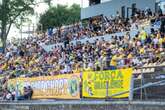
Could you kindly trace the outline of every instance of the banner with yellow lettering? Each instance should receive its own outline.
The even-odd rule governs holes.
[[[131,80],[132,76],[132,69],[130,68],[128,69],[113,70],[97,71],[89,71],[83,72],[83,93],[83,97],[96,98],[104,98],[108,95],[109,96],[114,96],[112,97],[110,98],[125,98],[129,96],[129,93],[126,93],[121,95],[115,96],[114,95],[127,91],[129,91],[130,87]],[[108,91],[107,91],[106,87],[107,88],[108,86]]]
[[[18,90],[20,95],[23,94],[23,88],[29,86],[31,86],[33,90],[33,94],[32,98],[35,99],[70,99],[80,99],[79,85],[80,83],[80,74],[64,74],[66,75],[50,76],[39,77],[31,78],[23,78],[13,79],[8,81],[8,87],[11,92],[14,90]],[[16,89],[17,88],[19,89]]]

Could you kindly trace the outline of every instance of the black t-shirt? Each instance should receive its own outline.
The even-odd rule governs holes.
[[[19,53],[20,56],[24,56],[24,51],[21,50]]]

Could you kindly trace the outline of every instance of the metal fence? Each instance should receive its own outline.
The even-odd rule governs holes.
[[[126,91],[112,95],[113,96],[107,96],[107,101],[110,100],[116,100],[116,99],[112,99],[112,97],[121,95],[129,92],[129,96],[128,99],[117,99],[118,100],[127,100],[131,101],[136,100],[149,101],[147,100],[160,101],[165,101],[165,70],[165,66],[157,66],[153,67],[149,67],[137,68],[142,70],[143,69],[154,68],[155,70],[154,72],[144,73],[141,70],[141,73],[134,73],[132,77],[131,85],[130,86],[130,90],[128,91]],[[107,88],[108,90],[108,86],[107,84]],[[108,93],[106,94],[108,95]]]

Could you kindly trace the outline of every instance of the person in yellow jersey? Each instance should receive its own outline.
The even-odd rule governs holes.
[[[144,54],[145,52],[144,47],[142,45],[139,50],[140,54]]]
[[[140,39],[143,46],[145,43],[146,37],[147,39],[147,34],[145,30],[144,31],[144,27],[142,27],[142,29],[139,35],[139,39]]]
[[[161,36],[159,39],[159,44],[161,48],[163,43],[163,38]]]
[[[1,68],[2,70],[6,70],[7,68],[7,63],[3,63],[3,67],[2,65]]]
[[[133,52],[130,52],[127,57],[126,64],[128,64],[128,66],[131,66],[133,57]]]
[[[111,60],[110,65],[112,69],[116,69],[117,67],[117,62],[120,57],[120,54],[118,52],[114,55],[113,55]]]
[[[117,65],[117,61],[116,63],[117,57],[117,55],[113,55],[110,63],[111,66],[115,66],[116,68]]]

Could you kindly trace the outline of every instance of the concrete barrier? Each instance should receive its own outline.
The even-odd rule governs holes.
[[[151,102],[135,101],[131,102],[125,101],[72,101],[68,100],[69,101],[41,101],[23,102],[1,102],[0,105],[0,110],[165,110],[165,102]]]

